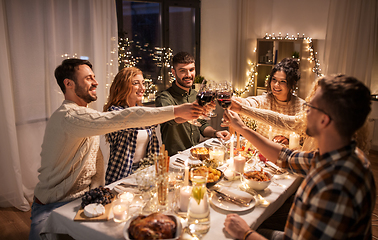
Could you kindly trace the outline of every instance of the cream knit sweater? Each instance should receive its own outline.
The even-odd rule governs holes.
[[[117,131],[122,129],[146,126],[157,124],[174,119],[174,107],[170,106],[158,108],[136,107],[128,108],[122,111],[101,112],[88,108],[79,106],[74,102],[65,100],[62,104],[52,115],[47,124],[43,141],[41,155],[41,166],[39,170],[39,182],[36,187],[34,193],[37,198],[44,204],[63,201],[68,201],[80,197],[91,188],[94,188],[104,184],[105,180],[105,176],[103,156],[99,147],[99,136],[110,132]]]

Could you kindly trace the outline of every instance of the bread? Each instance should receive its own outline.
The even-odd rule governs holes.
[[[175,220],[168,216],[161,213],[153,213],[145,217],[141,215],[131,221],[130,225],[128,230],[129,232],[130,239],[140,240],[147,239],[169,239],[175,237],[176,229],[176,224]]]

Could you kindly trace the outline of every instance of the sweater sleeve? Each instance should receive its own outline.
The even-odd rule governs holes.
[[[300,122],[299,116],[291,116],[283,114],[278,113],[270,110],[260,109],[259,108],[249,107],[245,105],[242,105],[242,109],[241,109],[240,113],[258,121],[284,130],[296,131],[301,124],[301,120]]]
[[[162,123],[169,120],[174,119],[174,107],[171,106],[157,108],[151,107],[134,107],[125,109],[121,111],[101,112],[88,108],[81,107],[68,110],[63,120],[62,125],[65,131],[78,137],[85,137],[105,134],[123,129],[130,128],[143,127]]]

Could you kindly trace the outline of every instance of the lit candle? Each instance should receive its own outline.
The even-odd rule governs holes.
[[[242,173],[240,174],[244,173],[244,167],[246,162],[246,158],[240,155],[234,157],[234,164],[235,172]]]
[[[134,197],[134,194],[130,192],[125,192],[121,194],[120,193],[119,198],[126,200],[127,201],[129,202],[127,203],[131,203]]]
[[[273,135],[272,128],[273,127],[269,126],[268,139],[271,140],[273,139]]]
[[[184,182],[184,186],[188,186],[189,184],[189,168],[187,160],[186,159],[185,166],[185,171]]]
[[[231,136],[230,145],[230,160],[233,160],[234,154],[234,135]]]
[[[300,136],[294,132],[291,135],[290,133],[289,144],[289,148],[291,149],[295,149],[299,147],[299,144]]]
[[[128,205],[124,203],[118,203],[120,204],[116,204],[113,206],[113,210],[114,220],[116,222],[121,222],[126,221],[128,212]]]
[[[213,160],[219,166],[223,164],[224,162],[224,156],[225,154],[224,149],[223,149],[220,147],[213,147],[209,149],[209,154],[210,160]]]
[[[187,211],[190,197],[191,196],[192,188],[191,186],[183,186],[185,187],[181,187],[180,190],[179,204],[180,208],[181,211],[185,212]]]

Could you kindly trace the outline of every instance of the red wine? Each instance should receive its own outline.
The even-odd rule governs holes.
[[[198,93],[196,97],[197,101],[200,106],[203,106],[212,101],[214,97],[213,93],[210,91],[203,91],[205,92]]]
[[[223,108],[226,109],[231,105],[231,94],[228,92],[218,92],[217,97],[218,104]]]

